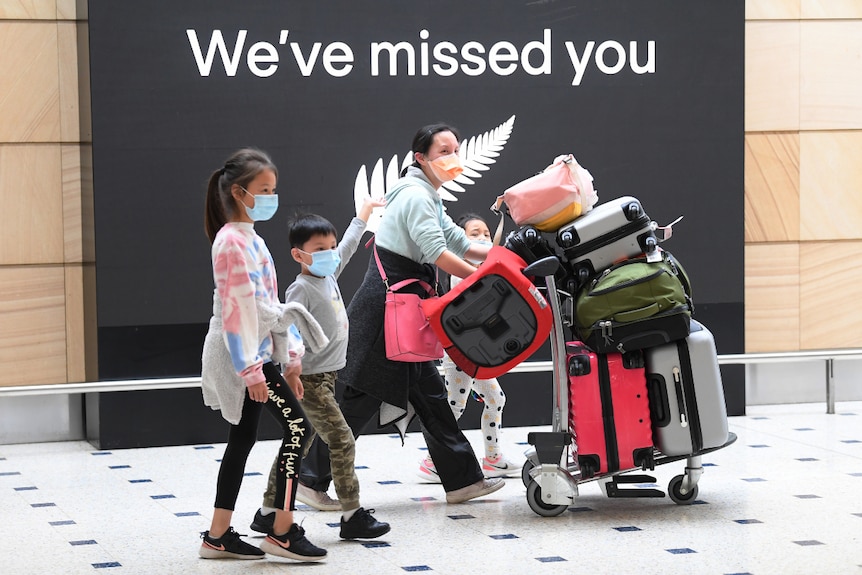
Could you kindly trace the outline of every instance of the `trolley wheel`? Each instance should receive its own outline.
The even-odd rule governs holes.
[[[521,478],[523,483],[525,487],[529,487],[531,480],[530,473],[535,466],[535,465],[531,460],[527,459],[523,465],[521,473]]]
[[[569,507],[566,505],[555,505],[547,504],[542,501],[542,493],[541,488],[537,482],[532,480],[527,487],[527,500],[530,507],[537,514],[544,517],[553,517],[561,514]]]
[[[683,494],[681,491],[682,484],[684,479],[684,475],[678,475],[671,479],[668,486],[668,495],[677,505],[689,505],[694,502],[698,494],[698,486],[694,485],[687,493]]]

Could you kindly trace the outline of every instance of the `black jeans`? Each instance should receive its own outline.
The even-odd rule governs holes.
[[[448,396],[444,382],[432,361],[412,365],[409,381],[409,401],[413,406],[420,421],[429,454],[433,460],[445,491],[452,491],[472,484],[482,479],[483,475],[472,447],[460,429],[448,404]],[[380,408],[382,401],[350,386],[345,386],[340,406],[346,421],[354,436],[358,437]],[[332,479],[328,448],[324,442],[316,438],[304,460],[300,474],[300,482],[319,491],[327,491]]]
[[[272,363],[263,364],[263,371],[269,391],[269,398],[264,404],[250,399],[247,390],[240,421],[237,425],[231,425],[228,441],[219,470],[215,503],[215,508],[234,510],[249,454],[256,441],[261,413],[264,409],[274,417],[283,429],[283,436],[278,458],[279,472],[277,476],[275,508],[295,510],[296,479],[300,469],[303,451],[309,438],[309,425],[300,404],[279,371]]]

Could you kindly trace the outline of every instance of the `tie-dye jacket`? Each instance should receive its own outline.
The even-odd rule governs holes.
[[[262,371],[262,364],[271,360],[273,355],[273,339],[271,333],[260,333],[260,322],[258,304],[269,305],[279,305],[276,273],[272,257],[264,241],[254,230],[253,223],[227,223],[218,232],[212,246],[212,260],[216,292],[222,301],[222,323],[224,342],[228,349],[233,367],[248,387],[266,381]],[[295,366],[301,364],[304,348],[301,337],[295,326],[291,325],[288,331],[288,355],[286,366]]]

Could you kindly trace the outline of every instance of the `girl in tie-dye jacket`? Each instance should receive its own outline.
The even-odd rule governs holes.
[[[265,153],[254,149],[244,149],[235,153],[210,177],[205,207],[205,228],[212,245],[213,276],[215,284],[214,309],[202,356],[202,386],[205,404],[220,410],[231,426],[218,477],[213,516],[210,529],[201,534],[203,542],[198,553],[205,558],[261,559],[267,553],[304,561],[316,561],[326,557],[326,551],[313,545],[294,521],[296,478],[310,430],[299,400],[304,392],[299,377],[304,346],[297,330],[290,322],[303,317],[302,310],[288,308],[279,302],[276,275],[272,258],[264,240],[254,232],[254,222],[269,219],[277,207],[276,185],[277,169]],[[242,540],[230,524],[244,474],[247,458],[256,440],[260,415],[265,409],[279,422],[283,432],[276,489],[276,516],[272,531],[258,548]],[[276,364],[283,363],[284,375]]]

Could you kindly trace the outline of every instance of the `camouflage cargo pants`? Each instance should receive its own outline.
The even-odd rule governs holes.
[[[359,483],[354,469],[355,451],[355,442],[353,434],[346,422],[335,398],[335,384],[338,372],[326,372],[300,376],[304,389],[304,397],[301,401],[302,407],[313,429],[306,444],[306,455],[316,433],[329,446],[333,482],[337,496],[344,510],[350,510],[359,507]],[[270,471],[267,489],[264,495],[263,506],[273,507],[275,499],[275,481],[278,459],[276,458]]]

